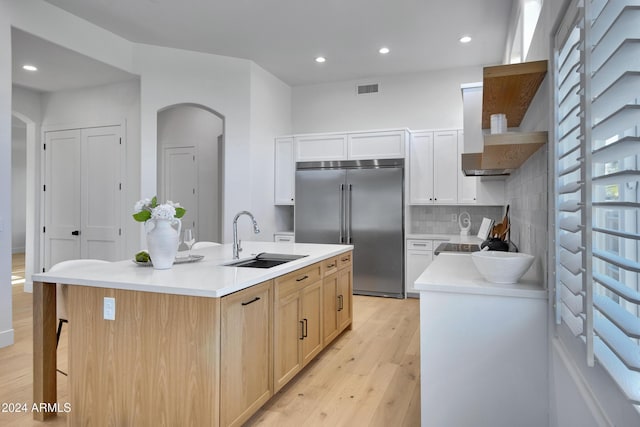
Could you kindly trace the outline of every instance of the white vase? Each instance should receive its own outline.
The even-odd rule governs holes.
[[[172,219],[150,219],[145,222],[146,237],[148,250],[154,269],[171,269],[177,253],[179,241],[179,236],[181,228],[181,221],[176,218]]]

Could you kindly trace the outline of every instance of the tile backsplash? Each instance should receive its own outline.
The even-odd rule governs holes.
[[[483,217],[487,217],[496,221],[500,221],[504,214],[504,208],[493,206],[410,206],[409,209],[410,220],[408,233],[415,234],[429,233],[448,234],[459,234],[460,230],[457,219],[460,214],[464,212],[470,213],[471,221],[470,235],[477,235]],[[451,220],[455,214],[456,220]]]
[[[548,221],[548,213],[547,144],[541,148],[520,167],[507,178],[506,185],[506,197],[510,207],[511,228],[512,230],[511,239],[519,248],[521,252],[535,255],[539,263],[541,277],[546,277],[547,265]]]

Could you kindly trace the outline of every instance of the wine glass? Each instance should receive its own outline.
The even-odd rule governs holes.
[[[192,257],[191,256],[191,251],[192,247],[196,241],[195,236],[194,230],[191,228],[186,228],[183,233],[183,240],[184,244],[188,247],[188,258]]]

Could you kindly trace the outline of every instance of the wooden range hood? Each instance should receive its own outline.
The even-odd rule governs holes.
[[[537,92],[547,72],[547,60],[488,67],[483,69],[482,129],[489,129],[491,114],[505,113],[510,127],[519,127],[533,98]],[[519,167],[534,153],[547,142],[548,132],[510,132],[498,134],[484,134],[484,149],[482,153],[470,153],[462,154],[462,169],[466,176],[474,176],[507,175]]]

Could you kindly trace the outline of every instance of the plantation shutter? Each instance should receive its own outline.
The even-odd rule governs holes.
[[[574,334],[586,342],[588,364],[593,364],[594,357],[611,375],[628,398],[640,409],[640,261],[640,222],[639,171],[640,139],[640,0],[583,0],[572,3],[555,39],[554,65],[555,75],[555,110],[556,146],[555,155],[556,229],[556,321],[567,325]]]

